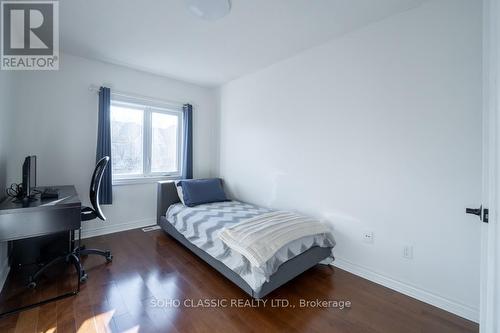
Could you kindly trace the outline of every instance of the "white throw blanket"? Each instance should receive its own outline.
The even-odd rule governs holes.
[[[228,247],[240,253],[248,259],[252,265],[259,267],[265,264],[269,259],[273,257],[278,250],[289,243],[302,237],[326,233],[331,234],[331,230],[329,226],[317,220],[294,213],[282,211],[276,211],[248,219],[237,224],[224,229],[220,232],[219,237]]]

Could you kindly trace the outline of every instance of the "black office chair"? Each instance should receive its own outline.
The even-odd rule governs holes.
[[[97,162],[91,181],[89,193],[90,195],[90,201],[93,207],[82,207],[81,214],[81,221],[89,221],[98,218],[105,222],[106,218],[103,213],[99,204],[99,190],[104,172],[110,160],[109,156],[106,156]],[[107,250],[93,249],[86,249],[84,246],[74,248],[73,252],[79,257],[78,255],[98,255],[103,256],[106,260],[106,262],[111,262],[113,258],[111,251]],[[81,282],[85,282],[88,276],[82,266],[80,276]]]
[[[57,257],[41,267],[37,272],[30,277],[30,281],[27,287],[36,288],[36,282],[40,275],[50,267],[59,262],[64,261],[68,262],[73,261],[81,282],[85,282],[87,280],[88,276],[81,264],[80,257],[82,255],[99,255],[104,257],[107,263],[112,262],[113,256],[109,250],[90,249],[86,249],[84,245],[79,247],[76,247],[69,253],[63,256]],[[81,221],[88,221],[98,218],[105,221],[106,219],[99,204],[99,191],[103,174],[109,162],[110,158],[106,156],[97,162],[92,178],[90,186],[90,201],[93,207],[82,207],[81,212]],[[73,247],[75,243],[74,232],[72,236]]]

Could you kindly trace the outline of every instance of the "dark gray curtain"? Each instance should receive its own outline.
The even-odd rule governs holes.
[[[193,149],[192,114],[193,110],[192,105],[186,103],[183,107],[183,117],[184,139],[183,151],[182,154],[183,160],[182,167],[183,165],[182,176],[183,179],[193,179]]]
[[[99,104],[98,127],[96,162],[106,156],[110,156],[110,161],[103,175],[99,193],[99,198],[100,204],[112,204],[112,182],[111,149],[111,139],[110,116],[110,111],[111,93],[109,88],[101,87],[99,91]]]

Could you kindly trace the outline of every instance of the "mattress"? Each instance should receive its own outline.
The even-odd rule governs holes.
[[[227,226],[233,225],[247,219],[271,212],[273,210],[237,201],[228,201],[201,205],[193,207],[187,207],[180,203],[171,205],[167,211],[166,218],[169,223],[190,242],[222,263],[241,277],[255,292],[259,292],[262,286],[278,269],[281,264],[315,246],[333,248],[336,244],[330,233],[304,237],[292,242],[283,247],[261,267],[252,266],[248,260],[242,255],[226,246],[218,237],[218,233]]]

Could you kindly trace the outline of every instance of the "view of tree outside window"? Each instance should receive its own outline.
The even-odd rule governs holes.
[[[112,171],[114,175],[130,175],[143,173],[143,144],[144,132],[143,134],[144,111],[142,110],[116,106],[111,106],[112,160]]]

